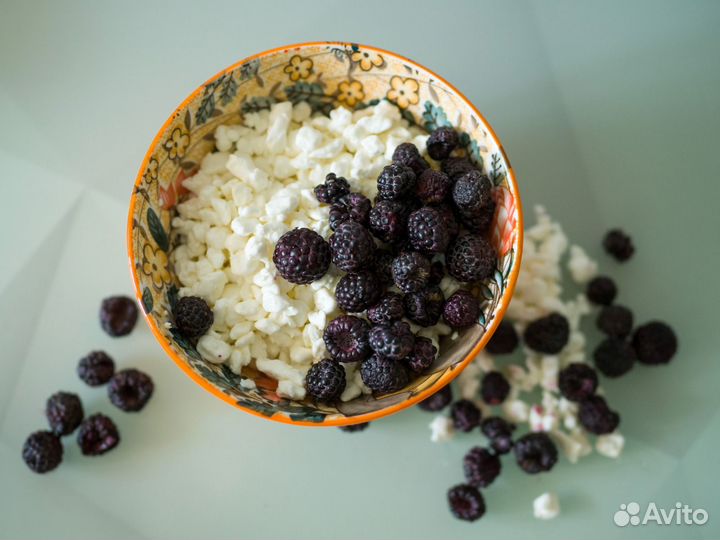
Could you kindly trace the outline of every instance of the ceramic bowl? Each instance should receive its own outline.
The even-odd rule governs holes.
[[[440,76],[403,56],[373,47],[341,42],[318,42],[283,47],[260,53],[226,68],[197,88],[179,105],[157,133],[144,158],[131,197],[127,235],[129,260],[136,293],[150,328],[170,358],[197,383],[217,397],[239,409],[266,418],[286,423],[319,426],[336,426],[371,421],[412,406],[449,383],[485,346],[508,306],[519,271],[522,246],[522,215],[516,179],[501,143],[486,120],[469,100]],[[336,406],[284,399],[276,394],[276,381],[248,366],[240,377],[224,365],[211,364],[203,360],[193,346],[173,328],[171,312],[178,295],[178,283],[169,260],[171,244],[170,225],[176,203],[186,194],[181,182],[195,172],[203,156],[214,149],[213,133],[218,125],[242,123],[244,114],[267,108],[277,101],[308,102],[315,111],[325,112],[339,105],[354,109],[385,99],[395,103],[408,121],[432,130],[437,126],[452,125],[461,133],[461,145],[469,157],[486,172],[494,183],[497,208],[491,232],[492,242],[500,255],[494,276],[479,286],[483,308],[477,325],[461,333],[458,339],[441,342],[441,354],[430,370],[399,391],[378,397],[363,396]],[[256,389],[244,389],[240,383],[246,377],[254,380]]]

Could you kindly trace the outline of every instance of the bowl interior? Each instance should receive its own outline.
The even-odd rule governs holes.
[[[464,97],[438,76],[408,60],[387,51],[349,43],[314,43],[273,50],[250,58],[223,71],[202,85],[173,113],[154,140],[143,162],[132,197],[128,230],[130,262],[136,290],[151,329],[172,359],[193,379],[221,399],[250,412],[281,421],[304,424],[340,425],[368,421],[396,411],[423,399],[450,381],[483,347],[505,310],[519,269],[522,223],[517,187],[506,156],[488,124]],[[314,110],[325,113],[339,105],[355,110],[384,99],[397,103],[407,121],[429,129],[450,124],[460,131],[463,150],[494,181],[497,207],[490,235],[500,257],[493,277],[477,287],[483,301],[479,324],[461,333],[455,341],[444,339],[440,356],[426,374],[399,391],[377,398],[366,396],[335,406],[288,400],[276,394],[277,381],[247,366],[240,377],[224,365],[211,364],[203,360],[193,346],[172,327],[171,313],[178,294],[178,283],[168,259],[173,246],[169,229],[174,207],[185,192],[181,182],[197,170],[202,157],[214,149],[214,131],[218,125],[243,123],[244,114],[268,108],[277,101],[308,102]],[[241,383],[246,377],[254,380],[256,389],[244,389]]]

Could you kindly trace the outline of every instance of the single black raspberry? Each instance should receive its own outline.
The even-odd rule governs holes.
[[[637,359],[644,364],[651,365],[666,364],[672,359],[676,352],[678,347],[677,337],[671,327],[664,323],[659,321],[652,321],[637,328],[634,333],[632,339],[632,343],[637,355]]]
[[[407,318],[418,325],[426,327],[433,326],[438,323],[443,311],[443,306],[445,299],[441,289],[437,286],[430,286],[419,291],[411,293],[407,293],[404,298],[404,307]]]
[[[488,204],[475,211],[458,211],[458,215],[462,224],[470,231],[475,233],[484,234],[488,232],[494,216],[496,208],[496,205],[494,201],[490,201]]]
[[[203,299],[195,296],[187,296],[179,299],[176,304],[174,309],[174,313],[175,324],[182,335],[188,338],[196,338],[201,336],[207,332],[213,324],[214,316],[212,311]]]
[[[355,362],[360,361],[368,357],[372,353],[368,341],[368,336],[369,326],[366,321],[354,316],[345,315],[336,318],[328,324],[324,331],[323,338],[328,352],[333,359],[339,362]]]
[[[504,454],[509,453],[513,446],[512,435],[516,427],[514,424],[508,422],[500,417],[491,417],[484,419],[481,423],[481,431],[489,440],[492,448],[498,454]]]
[[[324,359],[311,366],[306,375],[305,385],[308,394],[313,398],[320,401],[331,402],[339,398],[346,386],[346,379],[345,370],[342,365],[335,361],[330,359]]]
[[[611,433],[618,427],[620,421],[620,417],[618,413],[610,409],[603,397],[595,395],[593,395],[580,402],[578,414],[578,417],[583,427],[591,433],[599,435]]]
[[[461,484],[453,487],[449,490],[447,496],[450,509],[453,515],[458,519],[471,522],[481,518],[485,514],[486,508],[484,500],[479,490],[471,485]]]
[[[400,290],[406,293],[415,292],[421,290],[427,285],[430,274],[430,263],[426,257],[419,253],[406,251],[398,255],[393,261],[392,268],[393,280]]]
[[[569,324],[567,319],[562,315],[558,313],[553,313],[536,320],[529,324],[525,330],[524,335],[524,340],[527,346],[537,352],[551,355],[556,354],[562,350],[568,342],[569,336]]]
[[[297,284],[306,284],[321,278],[327,272],[330,262],[330,248],[322,236],[308,228],[295,228],[281,236],[277,242],[273,255],[273,261],[280,275],[289,282]]]
[[[514,448],[516,460],[521,469],[529,474],[535,474],[548,471],[554,466],[558,459],[558,454],[557,447],[546,433],[540,432],[527,434],[515,441]]]
[[[80,399],[76,394],[64,392],[57,392],[48,399],[46,405],[45,414],[52,431],[59,436],[69,435],[79,426],[83,419],[84,415],[82,404]]]
[[[601,309],[596,321],[597,326],[601,331],[609,336],[614,337],[623,338],[629,335],[632,330],[633,324],[633,314],[631,310],[624,306],[618,305],[613,305],[609,306],[605,306]]]
[[[489,486],[499,475],[501,471],[501,463],[499,457],[494,453],[480,447],[472,447],[464,457],[463,462],[463,467],[466,479],[469,484],[478,488]]]
[[[340,426],[340,430],[344,432],[351,433],[364,431],[369,425],[369,422],[360,423],[344,426]]]
[[[459,177],[455,183],[452,190],[452,199],[454,204],[458,211],[465,213],[474,213],[487,206],[492,202],[492,184],[489,178],[477,170],[473,169]]]
[[[427,162],[420,154],[416,146],[411,143],[408,142],[399,144],[395,149],[392,156],[392,160],[397,163],[410,167],[414,172],[417,177],[424,171],[429,168],[429,164]]]
[[[451,235],[444,218],[436,208],[425,206],[413,212],[409,215],[407,225],[408,237],[413,248],[419,251],[431,254],[444,252],[451,241]]]
[[[333,203],[340,198],[348,194],[350,190],[349,184],[345,178],[336,176],[335,173],[329,173],[326,177],[324,184],[320,184],[314,188],[314,193],[319,202],[329,204]]]
[[[450,177],[443,172],[428,168],[422,172],[417,179],[416,191],[416,195],[424,204],[437,204],[443,202],[448,196],[452,188],[453,183]]]
[[[446,265],[449,274],[460,282],[476,282],[487,278],[491,276],[496,266],[497,256],[495,250],[485,238],[467,234],[457,238],[450,246],[446,254]]]
[[[133,329],[136,323],[138,315],[138,310],[136,302],[133,299],[126,296],[112,296],[104,299],[101,304],[99,316],[102,329],[108,334],[113,337],[119,337],[129,334]]]
[[[444,264],[440,261],[434,261],[431,265],[430,273],[428,281],[428,285],[439,285],[442,281],[445,275],[445,269]]]
[[[623,375],[631,370],[637,358],[635,350],[630,343],[618,338],[610,337],[600,343],[595,350],[593,354],[594,362],[597,369],[607,377],[615,378]]]
[[[404,359],[411,371],[417,373],[421,373],[431,366],[435,359],[437,354],[437,349],[429,338],[417,336],[411,353]]]
[[[510,385],[506,378],[499,371],[490,371],[484,375],[481,385],[481,396],[484,402],[490,405],[499,405],[506,399],[510,391]]]
[[[481,413],[477,406],[472,401],[465,399],[461,399],[452,404],[451,409],[451,416],[455,429],[464,432],[468,432],[475,428],[479,425],[481,418]]]
[[[49,431],[37,431],[29,436],[24,443],[22,450],[22,456],[25,463],[33,472],[41,474],[48,472],[54,469],[61,463],[63,455],[63,446],[58,436]]]
[[[370,211],[372,206],[370,200],[362,194],[358,193],[352,192],[336,201],[332,206],[329,213],[330,227],[334,232],[341,223],[350,220],[356,221],[364,226],[368,225]]]
[[[509,321],[502,320],[492,336],[486,347],[486,350],[493,355],[506,354],[510,354],[515,351],[519,343],[519,338],[514,327]]]
[[[108,385],[108,395],[112,404],[124,411],[129,412],[136,412],[143,409],[153,394],[154,388],[154,384],[151,378],[146,374],[136,369],[126,369],[118,372],[113,376]]]
[[[426,143],[428,153],[433,160],[443,160],[449,157],[450,153],[459,145],[459,138],[457,132],[451,127],[439,127],[432,132]]]
[[[603,246],[607,253],[613,256],[617,261],[622,262],[627,261],[634,253],[635,249],[630,237],[620,229],[613,229],[607,233],[603,241]]]
[[[383,285],[389,285],[393,283],[392,268],[392,262],[394,259],[394,255],[389,251],[380,249],[375,251],[374,262],[374,267],[378,278]]]
[[[352,272],[368,266],[372,263],[375,250],[375,244],[371,235],[366,228],[359,223],[351,220],[341,223],[330,238],[329,243],[330,253],[332,257],[332,262],[340,269],[347,272]]]
[[[374,324],[385,324],[402,319],[404,312],[403,299],[401,295],[393,292],[386,292],[380,299],[378,303],[368,308],[366,315],[369,321]]]
[[[370,358],[362,362],[360,369],[361,376],[363,383],[375,393],[384,393],[398,390],[406,385],[409,379],[407,371],[401,362],[384,357],[374,353]]]
[[[115,367],[113,359],[108,354],[103,351],[93,351],[79,360],[77,368],[77,373],[80,379],[90,386],[98,386],[104,384],[110,380],[114,373]]]
[[[406,206],[400,201],[381,200],[370,210],[369,217],[369,228],[373,235],[384,242],[395,244],[399,243],[406,235],[408,214]]]
[[[593,303],[599,305],[611,305],[617,294],[617,288],[614,282],[611,278],[603,276],[599,276],[592,279],[587,285],[586,294],[587,298]]]
[[[560,392],[566,399],[576,402],[581,401],[593,395],[597,389],[598,383],[598,377],[596,371],[589,365],[582,363],[571,363],[560,371],[558,377],[558,384]]]
[[[85,419],[81,424],[77,434],[77,442],[83,455],[90,456],[94,456],[101,455],[115,448],[120,443],[120,436],[116,426],[110,418],[102,414],[98,413]]]
[[[364,311],[378,301],[384,289],[380,284],[375,274],[369,271],[362,270],[358,272],[352,272],[347,274],[340,279],[336,287],[335,292],[338,306],[345,311],[351,313],[356,313]]]
[[[349,214],[347,210],[343,205],[337,204],[333,204],[329,211],[329,223],[331,230],[335,231],[340,224],[350,219]]]
[[[378,197],[382,200],[396,200],[404,198],[410,195],[414,192],[416,182],[416,178],[413,169],[405,165],[398,163],[392,163],[383,169],[377,180]]]
[[[370,347],[377,354],[389,359],[398,360],[405,358],[412,352],[415,339],[408,323],[400,321],[398,321],[385,325],[375,325],[370,329],[368,337]]]
[[[434,206],[440,213],[452,240],[456,238],[459,232],[460,227],[456,219],[454,210],[453,210],[452,206],[446,203],[442,203]]]
[[[473,296],[471,292],[464,289],[460,289],[451,295],[445,303],[443,307],[443,318],[448,325],[455,329],[465,328],[477,323],[480,311],[480,306],[478,300]]]
[[[441,166],[442,171],[446,173],[454,183],[459,177],[472,170],[477,170],[477,168],[467,157],[450,157],[442,161]]]
[[[448,384],[442,388],[427,398],[426,398],[418,403],[418,407],[423,410],[429,412],[437,412],[448,406],[452,401],[452,397],[453,397],[451,385]]]

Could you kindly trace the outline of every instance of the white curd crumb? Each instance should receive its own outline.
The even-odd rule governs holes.
[[[607,457],[614,458],[618,458],[623,451],[625,440],[623,435],[616,431],[612,433],[598,436],[596,440],[595,448],[598,453]]]
[[[453,425],[452,419],[443,415],[438,415],[430,422],[429,427],[431,431],[431,441],[436,443],[449,441],[454,437],[455,431]]]
[[[580,246],[574,245],[570,247],[570,256],[567,265],[569,271],[572,278],[576,283],[583,284],[588,282],[597,275],[598,269],[598,264],[590,258]]]
[[[546,492],[534,499],[533,504],[533,514],[536,519],[547,520],[557,517],[560,513],[560,507],[559,500],[556,494],[552,492]]]

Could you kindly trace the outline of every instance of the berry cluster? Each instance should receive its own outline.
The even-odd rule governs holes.
[[[36,431],[27,438],[22,449],[22,457],[27,466],[36,473],[46,473],[56,468],[62,461],[64,452],[61,437],[77,432],[76,440],[82,454],[88,456],[101,455],[115,448],[120,443],[120,436],[116,425],[108,416],[98,413],[86,417],[80,397],[76,394],[62,391],[52,395],[46,402],[45,415],[50,429]],[[94,387],[108,383],[108,396],[112,404],[124,411],[140,411],[153,394],[154,385],[150,377],[137,369],[128,369],[115,372],[115,361],[105,351],[92,351],[78,361],[77,376],[89,386]],[[132,299],[122,296],[103,299],[100,310],[101,327],[110,335],[116,337],[128,334],[134,327],[137,317],[137,307]]]
[[[392,163],[383,168],[377,179],[377,196],[373,205],[364,195],[352,191],[350,182],[332,173],[313,190],[319,202],[330,205],[329,216],[332,234],[327,242],[316,233],[307,229],[295,229],[284,234],[276,243],[273,259],[280,275],[292,283],[304,284],[317,280],[327,272],[331,261],[344,274],[337,283],[335,293],[338,306],[346,313],[327,324],[323,337],[329,357],[315,364],[306,375],[305,386],[309,397],[329,403],[340,398],[346,386],[345,372],[341,363],[358,362],[363,383],[376,394],[396,391],[405,386],[413,375],[425,372],[434,363],[438,350],[431,340],[415,334],[410,323],[422,327],[435,326],[442,318],[451,328],[462,329],[476,324],[480,313],[480,302],[468,289],[459,290],[446,300],[439,286],[446,273],[464,283],[473,284],[490,277],[496,266],[497,254],[485,236],[495,210],[490,180],[465,157],[451,155],[460,144],[457,131],[443,126],[432,133],[427,142],[428,156],[440,162],[440,170],[433,168],[412,143],[403,143],[394,150]],[[486,392],[494,400],[503,399],[503,385],[489,379]]]

